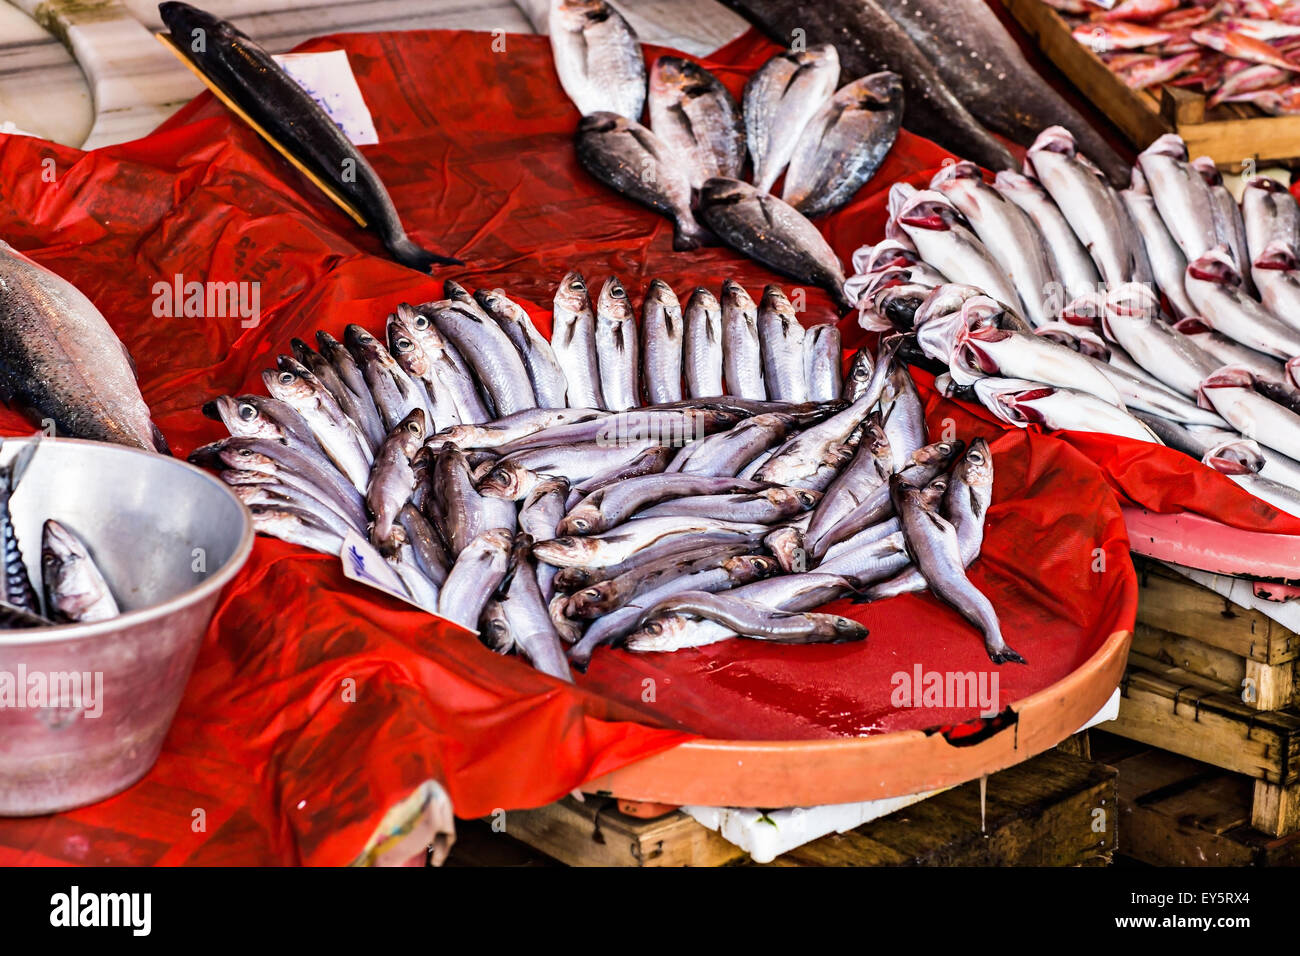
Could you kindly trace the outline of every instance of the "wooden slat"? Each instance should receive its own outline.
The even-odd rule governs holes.
[[[1276,836],[1285,836],[1300,831],[1300,785],[1283,787],[1263,781],[1255,781],[1250,819],[1252,826],[1261,831]]]
[[[1246,674],[1247,659],[1232,652],[1183,635],[1139,623],[1135,627],[1131,653],[1172,665],[1212,681],[1228,692],[1241,688]]]
[[[1270,665],[1251,660],[1246,662],[1244,681],[1243,699],[1259,710],[1276,710],[1288,707],[1292,704],[1295,691],[1296,662],[1290,662],[1280,665]]]

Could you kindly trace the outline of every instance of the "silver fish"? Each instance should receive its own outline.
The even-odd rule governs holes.
[[[399,364],[384,344],[362,327],[354,323],[345,327],[344,342],[360,368],[379,412],[386,431],[390,431],[414,409],[419,408],[430,418],[425,391]]]
[[[385,433],[383,422],[362,372],[355,359],[345,346],[323,330],[318,330],[316,336],[319,352],[331,365],[339,382],[347,389],[352,407],[345,410],[372,444],[372,449],[377,448]]]
[[[527,534],[520,534],[516,540],[511,558],[511,572],[499,600],[511,633],[514,646],[537,670],[561,680],[571,682],[572,678],[559,634],[549,612],[548,603],[539,586],[538,577],[539,567],[531,556],[532,540]]]
[[[1039,424],[1050,430],[1068,430],[1104,433],[1159,444],[1159,440],[1146,425],[1122,409],[1091,394],[1019,379],[983,378],[974,382],[975,392],[982,404],[999,419],[1009,424],[1024,427],[1031,423]]]
[[[1221,241],[1216,226],[1215,202],[1209,186],[1189,162],[1185,142],[1175,134],[1167,134],[1160,137],[1138,156],[1138,166],[1146,180],[1156,205],[1167,228],[1189,262],[1202,256]]]
[[[575,271],[564,275],[555,293],[551,343],[568,382],[567,399],[571,407],[604,408],[601,390],[595,335],[595,318],[586,284],[582,276]]]
[[[815,402],[825,402],[838,399],[842,390],[840,332],[834,324],[824,323],[813,326],[806,331],[804,346],[805,375],[808,386],[808,400]]]
[[[565,536],[536,544],[534,552],[540,560],[561,567],[608,567],[625,561],[637,552],[663,540],[707,532],[724,532],[738,539],[750,534],[767,532],[766,526],[750,523],[732,522],[710,519],[687,519],[673,517],[647,519],[631,522],[604,533],[582,537]]]
[[[649,79],[649,113],[651,130],[689,167],[691,184],[699,187],[706,179],[717,176],[739,178],[745,159],[745,126],[739,105],[715,76],[692,61],[677,56],[659,56],[652,66]]]
[[[602,407],[615,411],[622,411],[640,406],[638,339],[634,311],[624,288],[616,277],[609,277],[603,286],[598,300],[596,312],[595,338],[600,374]]]
[[[272,396],[286,403],[301,415],[311,429],[318,443],[330,460],[358,490],[363,490],[368,479],[372,457],[367,441],[355,422],[344,414],[334,399],[310,372],[294,360],[282,355],[278,360],[279,371],[263,371],[262,379]]]
[[[635,520],[674,516],[691,517],[712,517],[726,520],[770,525],[799,515],[815,506],[821,498],[821,494],[806,489],[772,488],[750,493],[705,495],[665,502],[651,507],[633,516]]]
[[[1160,319],[1159,304],[1148,289],[1138,284],[1120,286],[1106,297],[1102,317],[1102,328],[1106,336],[1120,345],[1139,366],[1180,394],[1186,396],[1195,396],[1198,384],[1221,364]]]
[[[1241,434],[1294,459],[1300,457],[1300,415],[1254,391],[1254,378],[1247,370],[1228,367],[1217,371],[1203,382],[1200,391],[1200,398],[1213,408]]]
[[[1248,290],[1253,291],[1251,280],[1251,261],[1253,257],[1248,253],[1245,229],[1241,210],[1235,198],[1224,184],[1223,178],[1213,160],[1205,156],[1192,160],[1191,165],[1201,176],[1209,190],[1214,213],[1215,228],[1218,241],[1226,245]]]
[[[409,501],[399,510],[397,519],[411,548],[419,570],[435,585],[441,588],[453,563],[438,532],[419,509]]]
[[[914,383],[904,364],[895,361],[880,400],[883,413],[883,431],[890,449],[895,471],[900,471],[911,463],[916,452],[927,443],[927,433],[923,405]]]
[[[461,422],[470,424],[488,421],[492,416],[480,392],[472,370],[455,345],[448,341],[437,328],[433,318],[438,311],[451,305],[451,300],[440,300],[415,307],[414,314],[405,322],[405,330],[411,335],[422,350],[436,379],[451,396]],[[404,314],[399,304],[398,314]]]
[[[104,578],[83,543],[68,529],[52,519],[46,521],[43,528],[41,555],[41,567],[47,607],[52,619],[63,622],[85,622],[106,620],[118,616],[119,608]]]
[[[763,374],[769,396],[777,401],[803,402],[808,400],[808,386],[803,358],[804,330],[789,300],[778,286],[770,285],[765,288],[758,311],[758,326],[759,339],[763,346]]]
[[[337,557],[342,551],[344,539],[335,529],[322,524],[311,514],[286,505],[280,506],[253,505],[248,508],[255,530],[294,544]]]
[[[526,369],[518,352],[508,336],[471,299],[468,305],[458,302],[435,313],[432,319],[440,332],[455,345],[471,367],[478,381],[487,393],[498,417],[537,406],[537,401]]]
[[[835,47],[829,44],[821,44],[804,50],[787,50],[771,58],[746,83],[743,99],[747,143],[754,163],[754,183],[759,190],[768,193],[794,154],[801,134],[834,93],[841,69]]]
[[[706,288],[696,287],[685,307],[684,363],[687,392],[691,398],[703,398],[723,395],[723,348],[720,306],[715,296]]]
[[[643,440],[636,442],[599,442],[543,447],[515,452],[494,464],[478,484],[479,492],[488,496],[513,500],[521,500],[547,477],[562,477],[575,485],[597,475],[628,464],[657,443]]]
[[[448,442],[465,449],[474,448],[498,448],[556,426],[597,420],[606,416],[607,412],[590,408],[571,408],[553,409],[540,408],[526,409],[505,417],[480,424],[462,424],[444,430],[431,439],[429,443]]]
[[[1283,322],[1269,312],[1241,288],[1242,279],[1226,246],[1217,246],[1189,263],[1185,282],[1188,293],[1200,316],[1211,328],[1250,348],[1285,360],[1300,354],[1300,329]]]
[[[470,630],[476,630],[480,615],[492,593],[505,577],[508,567],[512,537],[510,532],[501,527],[484,531],[469,541],[459,553],[440,591],[438,613],[445,618]]]
[[[297,361],[314,375],[334,398],[342,411],[358,425],[372,454],[383,440],[383,432],[377,414],[372,420],[367,414],[373,403],[363,404],[342,380],[331,362],[300,339],[290,339],[291,350]]]
[[[699,495],[750,493],[771,487],[766,484],[728,477],[718,477],[678,474],[657,474],[633,478],[588,494],[572,507],[557,526],[558,535],[584,535],[601,533],[625,521],[637,512],[666,501]]]
[[[397,312],[389,316],[387,327],[389,350],[398,364],[419,387],[423,394],[424,407],[427,411],[429,432],[461,425],[460,411],[454,395],[443,383],[412,329],[413,320],[420,317],[406,305],[399,305]]]
[[[746,420],[729,429],[692,443],[684,448],[667,470],[688,475],[723,477],[736,475],[759,454],[780,444],[798,427],[794,417],[780,413],[765,413]]]
[[[669,285],[659,278],[651,282],[642,306],[642,358],[644,369],[643,379],[648,400],[652,404],[676,401],[683,399],[682,377],[684,326],[682,311],[678,298]]]
[[[1251,264],[1276,242],[1281,242],[1295,251],[1300,250],[1300,206],[1284,185],[1268,177],[1254,177],[1247,182],[1242,193],[1241,204],[1249,259]]]
[[[1010,170],[1002,170],[997,173],[993,185],[996,190],[1028,214],[1038,228],[1050,253],[1056,272],[1063,286],[1063,301],[1069,302],[1088,292],[1095,291],[1100,282],[1100,276],[1090,255],[1070,226],[1061,210],[1041,185],[1031,178]]]
[[[457,556],[473,538],[485,531],[495,529],[506,529],[512,534],[516,525],[516,509],[513,501],[481,495],[474,486],[464,454],[453,446],[444,446],[437,456],[434,469],[434,496],[439,506],[441,525],[452,555]]]
[[[565,408],[568,382],[549,342],[538,332],[526,310],[505,295],[503,290],[480,290],[474,294],[479,304],[507,335],[520,353],[532,384],[538,408]]]
[[[277,479],[273,476],[251,471],[232,471],[228,469],[222,473],[222,478],[231,486],[231,490],[247,507],[255,504],[276,507],[286,505],[308,513],[322,525],[333,528],[342,534],[351,528],[364,536],[367,530],[365,522],[354,522],[317,496],[308,491]]]
[[[840,615],[822,614],[776,610],[729,594],[724,596],[703,592],[685,592],[665,599],[643,613],[643,630],[653,635],[657,626],[654,619],[660,615],[690,615],[722,625],[737,634],[754,639],[783,643],[836,643],[866,639],[868,632],[864,625]]]
[[[425,436],[425,416],[422,409],[414,409],[385,439],[376,457],[366,491],[366,502],[373,520],[370,531],[371,542],[388,558],[396,552],[398,543],[393,536],[398,514],[411,497],[415,482],[411,460],[423,443]]]
[[[1194,309],[1186,293],[1184,282],[1186,260],[1181,250],[1165,226],[1140,170],[1134,167],[1132,178],[1132,187],[1120,193],[1132,220],[1138,229],[1159,290],[1167,297],[1176,316],[1180,318],[1194,314]]]
[[[768,397],[764,379],[763,357],[758,328],[757,307],[744,287],[729,277],[723,283],[721,301],[723,349],[723,370],[727,392],[751,399],[764,400]]]
[[[583,115],[606,110],[636,120],[641,117],[646,93],[646,71],[642,51],[635,32],[619,12],[602,0],[550,0],[549,33],[555,68],[565,92]]]

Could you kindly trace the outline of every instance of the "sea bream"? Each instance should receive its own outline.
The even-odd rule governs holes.
[[[739,178],[745,159],[745,126],[740,107],[730,93],[713,74],[692,61],[677,56],[660,56],[652,65],[649,83],[649,106],[650,128],[672,151],[681,156],[689,167],[691,184],[698,187],[707,179],[716,176]]]
[[[840,73],[840,65],[836,48],[830,44],[820,44],[801,50],[785,50],[770,59],[752,75],[746,84],[743,97],[747,144],[754,163],[754,184],[761,191],[768,192],[786,167],[807,124],[819,112],[835,91]]]
[[[565,92],[581,113],[611,112],[637,122],[641,116],[646,94],[646,70],[641,47],[635,32],[619,12],[602,0],[550,0],[549,34],[555,68]]]
[[[117,443],[167,453],[167,444],[153,422],[137,383],[130,354],[93,303],[74,285],[0,240],[0,349],[5,357],[0,369],[0,398],[27,411],[37,421],[50,420],[59,435]]]

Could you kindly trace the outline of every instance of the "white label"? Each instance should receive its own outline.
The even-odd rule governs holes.
[[[346,50],[333,50],[323,52],[279,55],[272,57],[329,115],[354,145],[372,145],[380,143],[371,113],[366,105],[348,60]]]

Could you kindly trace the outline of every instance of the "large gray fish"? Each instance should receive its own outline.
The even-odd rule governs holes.
[[[804,358],[809,402],[825,402],[837,399],[842,390],[841,366],[842,362],[840,332],[834,324],[822,323],[813,326],[806,331],[804,343]]]
[[[459,553],[440,591],[438,614],[471,630],[477,630],[479,617],[490,596],[504,578],[508,568],[512,535],[504,527],[484,531],[471,539]]]
[[[6,466],[0,468],[0,544],[3,548],[3,591],[0,595],[0,602],[34,614],[40,614],[40,602],[29,578],[14,526],[10,506],[11,498],[29,465],[32,458],[39,446],[39,441],[34,441],[22,448]]]
[[[129,445],[167,453],[167,445],[151,418],[138,386],[128,352],[94,304],[72,284],[0,240],[0,347],[5,359],[0,365],[0,397],[26,410],[35,421],[50,420],[59,434]]]
[[[42,576],[48,613],[54,621],[75,623],[106,620],[118,616],[120,611],[114,596],[85,546],[76,535],[55,520],[51,519],[44,522],[41,555]]]
[[[472,369],[478,381],[488,395],[498,418],[538,404],[526,369],[518,351],[507,335],[470,299],[468,305],[459,302],[435,312],[432,319],[440,332],[457,347]]]
[[[1156,284],[1168,299],[1177,319],[1192,315],[1194,311],[1184,286],[1186,258],[1165,225],[1140,169],[1134,167],[1131,188],[1120,193],[1132,220],[1140,233]]]
[[[897,475],[891,479],[892,492],[901,522],[908,553],[933,592],[983,632],[987,654],[993,662],[999,664],[1009,661],[1025,663],[1024,658],[1005,643],[996,612],[988,599],[966,577],[957,533],[953,525],[934,510],[924,505],[920,489],[906,485]]]
[[[840,65],[835,47],[828,43],[800,50],[787,50],[771,58],[747,80],[743,96],[746,140],[754,165],[754,184],[761,191],[768,193],[789,162],[804,129],[834,93],[840,72]],[[738,173],[722,174],[728,178],[738,178]]]
[[[844,294],[845,276],[838,258],[823,236],[809,220],[782,200],[760,191],[748,184],[734,179],[715,178],[707,181],[700,190],[698,214],[702,222],[730,247],[777,271],[803,282],[818,286],[827,292],[838,307],[846,309],[853,305]]]
[[[355,207],[399,263],[427,273],[432,264],[459,264],[460,260],[423,250],[406,235],[394,205],[377,173],[330,115],[318,103],[314,97],[287,74],[261,46],[226,21],[180,1],[159,3],[159,12],[174,41],[175,47],[207,76],[275,142],[288,148],[297,160]]]
[[[835,211],[848,203],[860,188],[872,178],[888,154],[897,136],[904,106],[902,82],[897,74],[887,71],[857,79],[838,90],[809,121],[799,138],[789,162],[781,198],[806,216],[816,217]]]
[[[583,117],[578,126],[575,143],[579,163],[595,178],[621,194],[670,218],[674,225],[673,248],[679,251],[694,249],[705,243],[709,236],[692,214],[691,198],[692,188],[685,166],[670,148],[649,130],[634,121],[610,112],[596,112]]]
[[[765,287],[757,315],[758,340],[762,343],[763,375],[768,395],[775,400],[799,403],[808,400],[807,370],[803,358],[805,331],[791,303],[779,286],[771,285]]]
[[[387,557],[396,553],[398,541],[394,539],[394,531],[400,510],[410,499],[415,483],[411,461],[425,440],[425,416],[422,409],[414,409],[385,439],[375,459],[366,491],[366,502],[373,520],[370,532],[371,542]]]
[[[595,317],[586,283],[578,272],[568,272],[561,281],[554,296],[551,344],[568,383],[567,402],[574,407],[604,409],[601,388],[595,334]]]
[[[745,126],[740,107],[730,93],[713,74],[691,61],[677,56],[661,56],[652,65],[649,81],[649,113],[651,130],[689,167],[691,184],[699,187],[706,179],[719,176],[739,179],[745,158]]]
[[[1217,368],[1226,365],[1240,365],[1250,370],[1255,376],[1258,383],[1266,382],[1285,386],[1289,381],[1284,364],[1276,358],[1246,346],[1214,330],[1199,318],[1193,317],[1181,320],[1173,326],[1176,331],[1185,337],[1213,359]]]
[[[963,161],[944,168],[931,183],[931,188],[945,195],[963,215],[985,247],[999,264],[1016,291],[1025,316],[1035,326],[1054,320],[1064,305],[1060,279],[1046,241],[1029,215],[994,188],[983,181],[981,171],[972,163]]]
[[[1156,444],[1160,442],[1149,428],[1122,408],[1088,393],[1020,379],[982,378],[974,382],[975,393],[982,404],[1003,422],[1020,427],[1033,423],[1041,425],[1048,430],[1070,430],[1116,435]]]
[[[972,114],[932,65],[937,51],[921,49],[874,0],[810,4],[789,0],[728,0],[729,4],[760,26],[772,40],[783,45],[798,35],[810,44],[835,43],[845,76],[854,78],[885,70],[895,71],[904,81],[906,104],[903,120],[904,127],[990,169],[1012,168],[1016,163],[1007,149]],[[1020,91],[1008,89],[995,95],[1016,97]],[[945,47],[956,55],[961,48]],[[1042,86],[1036,76],[1032,84]]]
[[[1054,125],[1041,133],[1026,154],[1025,167],[1046,189],[1094,260],[1103,281],[1109,286],[1139,279],[1144,261],[1141,256],[1140,237],[1136,236],[1125,206],[1116,192],[1084,154],[1078,151],[1074,135],[1069,130]]]
[[[764,378],[763,357],[757,319],[757,307],[744,287],[729,277],[723,282],[721,299],[723,350],[723,369],[727,392],[751,399],[766,400],[767,394]]]
[[[595,336],[603,408],[618,412],[638,407],[640,403],[638,341],[634,309],[624,288],[616,277],[610,277],[603,285],[596,307]]]
[[[682,381],[684,325],[682,310],[677,296],[666,282],[657,278],[652,280],[642,306],[642,347],[643,379],[646,395],[651,405],[676,401],[683,399]]]
[[[685,330],[684,339],[684,365],[687,393],[692,398],[705,398],[723,395],[723,350],[721,309],[716,297],[707,289],[697,286],[688,301],[684,311]]]
[[[1300,249],[1281,240],[1275,240],[1256,257],[1250,273],[1265,308],[1290,326],[1300,328]]]
[[[1250,348],[1285,360],[1300,355],[1300,329],[1280,321],[1241,288],[1242,279],[1226,246],[1218,245],[1188,264],[1185,282],[1187,292],[1203,321],[1216,331]]]
[[[1001,170],[995,177],[994,188],[1028,214],[1038,228],[1049,250],[1057,274],[1062,282],[1064,302],[1070,302],[1082,295],[1095,291],[1101,279],[1095,264],[1059,208],[1044,188],[1033,179],[1011,170]]]
[[[519,534],[513,547],[510,572],[499,599],[515,648],[538,670],[558,679],[571,682],[572,678],[560,637],[548,609],[548,601],[539,585],[539,566],[532,556],[532,538],[526,534]]]
[[[272,396],[286,403],[301,415],[311,429],[318,443],[328,457],[358,490],[363,490],[368,480],[372,457],[367,440],[354,421],[343,413],[333,398],[312,374],[293,359],[281,355],[278,371],[265,370],[262,374],[263,382]]]
[[[640,120],[646,95],[646,72],[643,54],[635,32],[619,12],[602,0],[550,0],[549,33],[555,67],[563,89],[583,115],[606,111],[624,116],[633,121]]]
[[[483,309],[507,335],[520,353],[532,384],[538,407],[545,408],[566,408],[567,380],[550,344],[538,331],[526,310],[508,297],[502,289],[488,290],[481,289],[475,292],[475,298]]]

